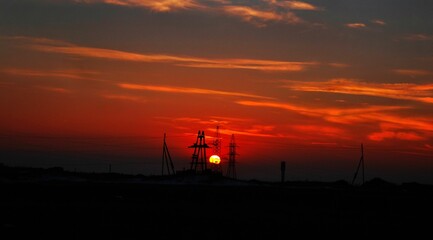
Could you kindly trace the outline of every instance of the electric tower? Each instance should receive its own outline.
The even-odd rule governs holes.
[[[207,164],[206,149],[210,147],[205,143],[205,135],[204,131],[199,130],[198,133],[196,141],[197,142],[192,145],[188,147],[190,148],[194,148],[194,151],[192,157],[191,165],[190,169],[197,173],[198,172],[203,172],[207,171]]]
[[[229,158],[227,172],[226,176],[231,178],[236,179],[237,178],[236,173],[236,154],[237,156],[236,150],[237,144],[236,146],[234,134],[232,134],[231,139],[229,146]]]
[[[213,155],[215,155],[219,157],[221,157],[221,143],[222,143],[220,134],[219,130],[219,126],[217,124],[216,129],[216,134],[215,139],[214,139],[212,144],[213,146]],[[212,170],[216,172],[221,173],[222,171],[221,164],[217,163],[219,164],[212,164]]]

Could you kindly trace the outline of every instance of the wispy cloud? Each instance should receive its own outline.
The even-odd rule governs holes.
[[[310,3],[299,1],[272,0],[265,0],[271,5],[272,5],[285,8],[287,9],[298,10],[317,11],[318,11],[322,9]]]
[[[279,102],[259,101],[237,101],[238,104],[253,107],[261,107],[276,108],[297,113],[303,115],[316,118],[321,119],[327,122],[349,125],[363,123],[375,125],[380,125],[381,132],[372,132],[367,136],[372,140],[379,141],[387,139],[393,139],[417,141],[427,139],[422,135],[425,133],[433,133],[433,118],[404,117],[399,114],[401,110],[407,110],[409,107],[399,106],[369,106],[363,107],[341,108],[335,107],[319,108],[298,106],[293,104]],[[330,135],[335,135],[347,136],[342,132],[338,132],[341,130],[330,127],[325,127],[319,131],[325,131]],[[319,130],[319,128],[312,128],[308,126],[299,126],[300,130]]]
[[[282,137],[276,134],[256,131],[258,130],[253,128],[251,129],[242,130],[238,129],[220,129],[220,134],[229,135],[235,134],[236,135],[241,135],[253,137],[263,137],[267,138],[278,137]],[[216,130],[212,128],[208,128],[208,131],[214,131]]]
[[[71,93],[71,90],[64,88],[57,87],[43,86],[36,86],[37,88],[48,91],[59,93]]]
[[[144,103],[147,101],[141,97],[137,96],[128,95],[122,94],[102,94],[101,96],[106,99],[114,100],[129,101],[135,102]]]
[[[28,44],[28,47],[36,51],[63,54],[91,58],[97,58],[109,60],[156,63],[169,63],[178,66],[200,68],[238,69],[245,69],[265,71],[303,71],[309,66],[320,64],[316,62],[282,61],[267,60],[255,59],[238,59],[234,58],[224,59],[219,59],[192,57],[163,54],[148,54],[129,52],[111,49],[88,47],[78,46],[73,44],[61,45],[43,44],[38,41]]]
[[[266,26],[266,22],[282,22],[290,24],[298,24],[303,22],[303,20],[295,15],[293,12],[289,12],[281,13],[275,11],[269,10],[263,10],[255,9],[251,7],[247,6],[224,6],[223,8],[224,12],[230,15],[236,16],[247,22],[250,22],[258,26]]]
[[[421,34],[410,34],[412,35],[408,35],[402,38],[405,40],[410,41],[433,41],[433,35]]]
[[[367,25],[363,23],[349,23],[345,24],[346,27],[354,29],[362,29],[367,27]]]
[[[387,111],[392,111],[396,110],[407,109],[407,107],[395,106],[371,106],[352,108],[320,108],[306,107],[293,104],[280,102],[270,101],[237,101],[236,103],[244,106],[276,108],[295,112],[299,114],[314,117],[319,117],[331,122],[345,123],[350,124],[348,123],[362,122],[368,119],[373,118],[368,114]],[[368,115],[369,117],[364,117]]]
[[[401,83],[394,83],[390,84],[386,83],[371,83],[361,82],[349,79],[336,79],[324,82],[310,82],[290,81],[284,87],[297,91],[316,92],[337,93],[342,94],[361,95],[390,98],[392,99],[409,100],[433,104],[433,84],[423,84]]]
[[[235,92],[216,90],[200,88],[188,88],[184,87],[166,86],[147,85],[133,84],[125,83],[121,83],[117,85],[121,88],[135,90],[155,91],[158,92],[176,93],[193,94],[197,94],[216,95],[225,96],[244,97],[260,99],[272,99],[269,97],[261,96],[253,94],[243,93],[239,92]]]
[[[98,72],[89,71],[85,71],[77,69],[73,69],[51,70],[28,69],[15,68],[8,68],[4,69],[0,69],[0,73],[1,72],[11,75],[20,76],[33,77],[56,78],[76,79],[83,80],[97,80],[91,76],[98,75]]]
[[[412,77],[419,76],[424,76],[433,75],[433,72],[431,71],[416,69],[393,69],[392,71],[397,74],[401,75],[412,76]]]
[[[372,133],[367,137],[371,140],[376,141],[383,141],[389,139],[394,139],[410,141],[418,141],[425,140],[425,138],[414,132],[398,132],[388,131],[385,131],[381,132],[376,132]]]
[[[380,19],[374,19],[370,21],[372,22],[370,23],[373,23],[377,25],[383,26],[387,25],[385,21]]]
[[[198,9],[205,8],[205,6],[195,0],[74,0],[75,2],[82,3],[102,3],[122,6],[137,7],[141,7],[150,9],[157,12],[166,12],[179,10],[194,9]]]
[[[298,17],[293,11],[318,11],[323,9],[310,3],[299,1],[266,0],[262,0],[253,2],[245,1],[213,0],[202,1],[196,0],[72,0],[79,3],[88,4],[102,3],[121,6],[146,8],[156,12],[169,12],[181,10],[188,10],[209,11],[225,15],[229,15],[238,17],[244,21],[248,22],[260,27],[266,26],[270,22],[279,22],[291,24],[296,24],[305,23],[305,21]]]
[[[298,132],[305,134],[310,134],[324,136],[340,138],[342,138],[347,135],[346,132],[342,129],[330,126],[320,125],[294,125],[293,124],[292,129]]]

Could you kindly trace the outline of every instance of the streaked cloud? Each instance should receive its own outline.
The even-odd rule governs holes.
[[[387,25],[385,21],[380,19],[375,19],[371,20],[371,22],[377,25],[383,26]]]
[[[294,126],[290,126],[296,131],[306,134],[310,134],[326,136],[341,138],[346,135],[345,131],[342,129],[330,126],[318,125],[292,125]]]
[[[262,99],[272,99],[269,97],[261,96],[252,94],[237,92],[224,91],[200,88],[190,88],[184,87],[166,86],[147,85],[133,84],[125,83],[121,83],[117,85],[121,88],[135,90],[155,91],[157,92],[178,93],[193,94],[197,94],[216,95],[225,96],[244,97]]]
[[[381,132],[377,132],[373,133],[368,136],[369,139],[375,141],[383,141],[389,139],[394,139],[410,141],[418,141],[425,140],[425,138],[418,135],[417,133],[413,132],[396,132],[388,131],[385,131]]]
[[[122,6],[137,7],[141,7],[150,9],[153,11],[162,12],[166,12],[179,10],[194,9],[205,8],[205,6],[195,0],[74,0],[75,2],[82,3],[92,4],[93,3],[102,3]]]
[[[388,98],[395,99],[415,101],[425,103],[433,104],[433,84],[423,84],[401,83],[371,83],[361,82],[349,79],[333,79],[333,80],[322,82],[312,82],[290,81],[284,87],[297,91],[314,92],[319,92],[334,93],[356,95],[362,95]]]
[[[276,108],[295,112],[299,114],[314,117],[319,117],[331,122],[348,123],[363,122],[372,118],[369,114],[374,113],[388,111],[393,111],[398,110],[407,109],[407,107],[397,106],[371,106],[351,108],[338,108],[334,107],[324,108],[317,108],[301,106],[289,103],[269,101],[236,101],[236,103],[244,106]],[[364,117],[368,115],[369,117]]]
[[[349,23],[345,24],[346,27],[354,29],[362,29],[367,27],[367,25],[363,23]]]
[[[303,20],[297,16],[292,12],[286,12],[282,13],[271,10],[263,10],[255,9],[251,7],[247,6],[224,6],[223,9],[225,13],[235,16],[240,17],[243,21],[250,22],[260,27],[265,26],[267,22],[282,22],[290,24],[298,24],[303,22]]]
[[[91,76],[99,75],[97,72],[89,71],[85,71],[77,69],[73,69],[51,70],[29,69],[15,68],[8,68],[4,69],[0,69],[0,71],[9,75],[21,76],[32,77],[57,78],[75,79],[84,80],[97,80]]]
[[[57,44],[53,45],[49,44],[42,44],[38,41],[28,44],[29,48],[36,51],[63,54],[91,58],[97,58],[109,60],[156,63],[169,63],[177,66],[199,68],[239,69],[245,69],[265,71],[303,71],[309,66],[320,64],[316,62],[282,61],[267,60],[255,59],[238,59],[234,58],[222,59],[203,58],[173,55],[163,54],[146,54],[123,51],[110,49],[78,46],[69,43],[69,44],[60,46]]]
[[[220,129],[220,134],[229,135],[235,134],[236,135],[240,135],[254,137],[263,137],[267,138],[278,137],[282,137],[278,135],[271,133],[260,132],[253,128],[254,129],[239,130],[241,129]],[[214,131],[216,130],[212,128],[208,128],[208,131]]]
[[[71,93],[71,90],[64,88],[57,87],[43,86],[35,86],[39,89],[40,89],[53,92],[60,93]]]
[[[408,35],[402,38],[405,40],[410,41],[433,41],[433,35],[421,34],[410,34],[412,35]]]
[[[398,115],[401,111],[409,109],[411,107],[399,106],[371,106],[346,108],[330,107],[318,108],[301,106],[289,103],[270,101],[236,101],[236,103],[244,106],[255,107],[261,107],[276,108],[293,112],[306,116],[318,118],[328,122],[349,125],[363,123],[376,124],[380,125],[382,132],[388,132],[390,131],[403,133],[420,132],[433,132],[433,118],[427,118],[405,117]],[[401,134],[397,136],[400,140],[405,137],[408,138],[414,134]],[[329,133],[333,132],[333,128],[329,128]],[[380,134],[375,137],[379,138]]]
[[[397,74],[401,75],[412,76],[422,76],[433,75],[433,72],[431,71],[416,69],[393,69],[392,71]]]
[[[271,0],[267,0],[268,3],[272,5],[281,7],[294,10],[301,10],[316,11],[320,10],[320,8],[312,4],[306,2],[298,1],[291,1]]]
[[[310,3],[299,1],[264,0],[255,2],[241,1],[236,2],[225,0],[209,0],[205,1],[191,0],[72,0],[78,3],[89,4],[101,3],[121,6],[146,8],[156,12],[170,12],[180,10],[188,10],[211,11],[217,13],[239,17],[243,21],[248,22],[260,27],[264,27],[270,22],[279,22],[291,24],[299,24],[305,22],[293,12],[301,10],[306,11],[318,11],[322,9]]]
[[[102,94],[101,96],[106,99],[116,100],[129,101],[143,103],[147,102],[146,101],[144,98],[137,96],[128,95],[122,94]]]

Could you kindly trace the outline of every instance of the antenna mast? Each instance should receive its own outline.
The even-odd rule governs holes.
[[[361,157],[356,171],[352,181],[352,185],[353,185],[355,181],[359,171],[362,166],[362,183],[363,185],[365,181],[364,166],[364,157],[363,144],[361,144]]]
[[[162,162],[162,175],[164,175],[164,164],[166,167],[168,175],[173,175],[175,174],[174,167],[169,151],[166,142],[166,134],[164,133],[163,147]]]

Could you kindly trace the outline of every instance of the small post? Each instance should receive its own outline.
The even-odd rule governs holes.
[[[284,161],[281,162],[281,168],[280,166],[281,172],[281,183],[284,183],[285,179],[285,176],[286,162]]]

